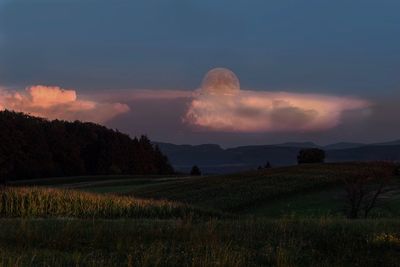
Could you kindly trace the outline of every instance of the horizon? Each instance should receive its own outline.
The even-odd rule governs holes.
[[[289,144],[307,144],[314,145],[321,148],[329,147],[329,146],[341,144],[351,144],[363,146],[378,145],[389,145],[386,143],[399,142],[400,142],[400,139],[396,139],[394,140],[388,140],[376,142],[366,143],[354,142],[342,141],[331,143],[322,144],[313,142],[314,141],[289,141],[281,143],[276,143],[254,144],[246,144],[234,146],[223,146],[217,143],[200,143],[196,144],[182,143],[174,143],[164,142],[156,140],[153,140],[152,143],[157,143],[170,144],[180,146],[190,145],[190,146],[213,145],[217,145],[223,149],[228,149],[241,147],[252,146],[274,146],[285,145],[289,146]]]

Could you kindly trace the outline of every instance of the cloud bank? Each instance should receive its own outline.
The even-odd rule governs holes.
[[[185,122],[210,130],[219,131],[248,132],[264,132],[297,131],[303,132],[310,131],[318,131],[333,128],[339,124],[344,111],[365,108],[369,106],[368,102],[353,98],[346,98],[308,94],[280,93],[273,93],[250,91],[242,91],[235,95],[225,96],[202,94],[198,95],[191,103],[184,119]]]
[[[116,116],[130,111],[128,104],[135,107],[135,111],[131,114],[130,118],[135,118],[134,122],[128,120],[129,116],[125,116],[118,121],[124,124],[144,125],[146,123],[159,127],[167,117],[174,122],[157,131],[166,132],[165,127],[173,126],[175,132],[197,132],[201,131],[243,133],[269,133],[280,132],[295,133],[318,132],[337,127],[345,117],[346,111],[362,111],[370,107],[370,103],[364,100],[353,97],[343,97],[314,94],[305,94],[282,92],[272,92],[245,90],[241,90],[239,80],[232,71],[222,68],[217,68],[208,72],[203,80],[201,88],[195,91],[181,90],[147,90],[143,89],[87,91],[78,98],[76,90],[67,90],[54,86],[32,86],[20,91],[13,91],[0,88],[0,109],[9,109],[51,119],[78,120],[95,122],[110,125]],[[148,128],[139,130],[147,132]]]
[[[356,98],[329,96],[314,94],[302,94],[279,92],[262,92],[247,90],[238,90],[238,79],[229,69],[217,68],[207,73],[197,94],[191,102],[183,120],[187,123],[204,130],[238,132],[305,132],[326,130],[337,126],[341,121],[342,116],[345,111],[367,108],[370,104],[366,101]],[[235,87],[230,90],[231,85]]]
[[[29,87],[24,91],[18,91],[14,92],[4,89],[0,89],[0,110],[7,109],[27,113],[32,115],[51,119],[76,120],[89,121],[99,123],[104,123],[118,115],[129,111],[130,109],[126,104],[117,103],[100,102],[96,101],[79,99],[75,90],[66,90],[56,86],[48,86],[38,85]]]

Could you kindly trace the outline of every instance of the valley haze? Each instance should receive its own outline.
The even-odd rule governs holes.
[[[157,142],[153,142],[160,147],[161,151],[167,155],[172,165],[179,171],[188,172],[193,165],[198,165],[204,172],[209,174],[218,173],[230,173],[247,170],[256,169],[260,166],[264,166],[269,161],[273,167],[294,165],[297,164],[297,156],[299,151],[304,148],[319,148],[326,151],[326,162],[361,161],[374,161],[379,160],[400,161],[400,140],[388,142],[367,144],[346,142],[336,143],[324,146],[317,145],[311,142],[302,142],[304,143],[291,142],[279,144],[263,145],[254,145],[224,148],[216,144],[188,145],[178,145],[169,143]]]

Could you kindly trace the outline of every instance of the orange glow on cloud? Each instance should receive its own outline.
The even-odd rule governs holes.
[[[191,102],[183,120],[187,123],[203,129],[215,131],[248,132],[281,132],[296,131],[300,132],[325,130],[337,126],[341,121],[342,116],[345,111],[363,109],[371,106],[368,102],[357,98],[329,96],[316,94],[304,94],[280,92],[263,92],[247,90],[237,90],[237,78],[230,70],[219,68],[211,71],[207,74],[203,81],[202,87]],[[231,84],[236,86],[231,90],[225,88]],[[227,81],[221,90],[221,80]],[[219,74],[222,78],[220,79],[216,78]],[[232,76],[232,81],[226,78]]]
[[[346,111],[367,109],[371,104],[364,100],[353,97],[342,97],[317,94],[306,94],[282,92],[273,92],[241,90],[239,80],[232,71],[222,68],[217,68],[208,72],[203,81],[200,89],[194,92],[186,90],[151,90],[141,89],[123,90],[87,91],[83,98],[78,96],[76,90],[66,90],[59,87],[44,86],[40,85],[29,87],[23,91],[13,91],[0,88],[0,110],[5,109],[13,110],[51,119],[78,120],[105,123],[116,116],[130,111],[129,106],[120,102],[133,103],[137,101],[145,101],[151,105],[151,101],[165,101],[174,105],[174,98],[188,104],[185,114],[175,113],[178,118],[183,115],[183,122],[201,130],[228,132],[299,132],[320,131],[330,129],[339,125]],[[172,108],[171,112],[175,112]]]
[[[250,132],[309,131],[315,131],[329,129],[337,126],[340,122],[343,112],[349,110],[362,109],[369,106],[368,102],[353,98],[345,98],[330,96],[324,96],[311,94],[278,93],[250,91],[246,90],[234,95],[214,95],[200,94],[192,101],[183,121],[207,129],[217,131]]]
[[[0,110],[7,109],[27,113],[36,116],[52,119],[77,120],[97,122],[98,123],[103,123],[118,115],[129,111],[129,107],[127,105],[119,103],[113,103],[97,102],[89,100],[82,100],[78,98],[75,90],[66,90],[59,87],[55,87],[38,85],[36,86],[28,87],[25,91],[19,92],[11,92],[4,89],[0,91]]]

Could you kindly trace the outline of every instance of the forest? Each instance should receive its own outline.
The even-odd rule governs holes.
[[[97,124],[79,121],[69,122],[61,120],[49,120],[35,117],[25,114],[5,110],[0,112],[0,178],[3,184],[9,180],[32,179],[36,178],[69,176],[90,175],[127,174],[131,175],[138,174],[173,174],[174,170],[167,158],[145,135],[133,138],[116,130],[109,129]]]

